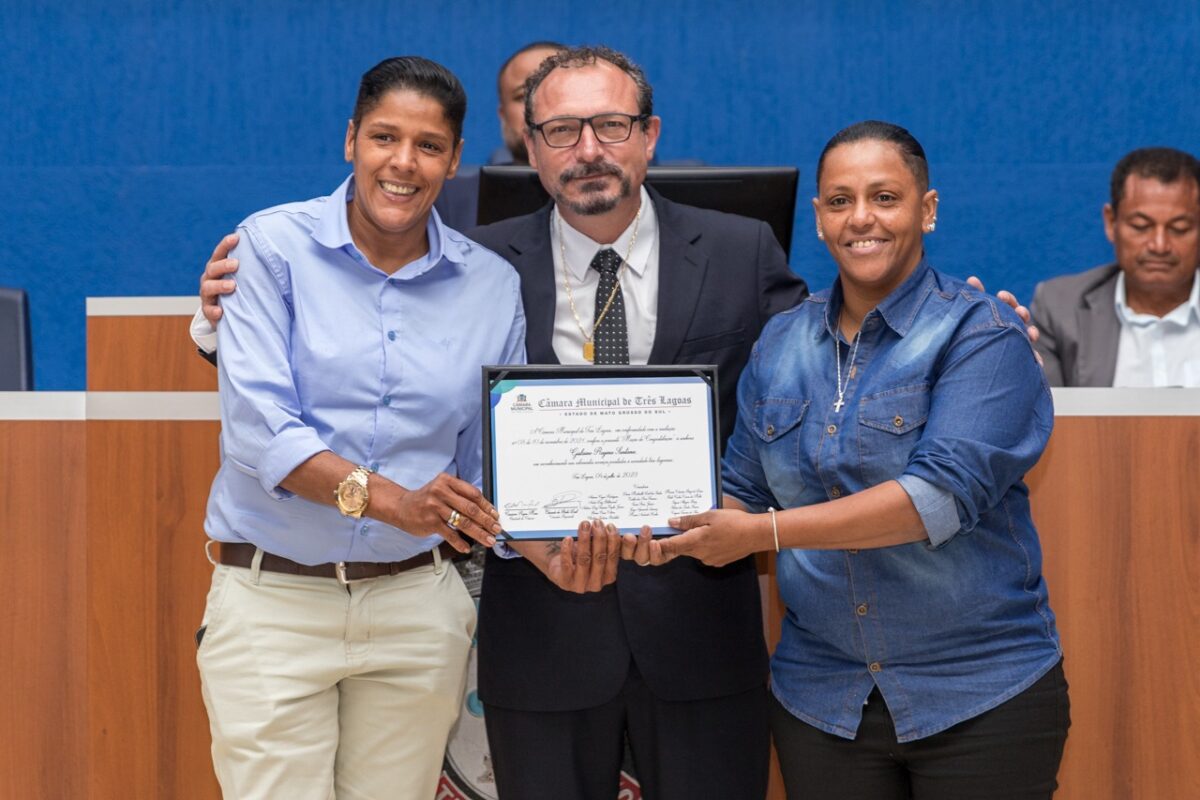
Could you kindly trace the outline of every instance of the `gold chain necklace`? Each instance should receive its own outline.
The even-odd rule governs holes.
[[[571,312],[582,336],[584,337],[583,354],[584,359],[589,362],[594,362],[594,334],[610,309],[620,288],[620,280],[631,255],[637,238],[642,210],[640,205],[635,218],[630,242],[625,256],[618,270],[613,287],[602,310],[593,323],[590,335],[586,330],[577,311],[570,283],[568,266],[565,251],[561,214],[556,211],[556,219],[564,286],[568,299]]]

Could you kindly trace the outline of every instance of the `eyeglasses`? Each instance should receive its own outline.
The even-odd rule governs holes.
[[[566,116],[554,118],[532,126],[532,130],[540,132],[547,145],[556,148],[572,147],[579,142],[585,124],[590,125],[597,140],[602,143],[613,144],[625,142],[630,138],[635,123],[642,122],[649,118],[648,114],[631,115],[622,113],[604,113],[585,118]]]

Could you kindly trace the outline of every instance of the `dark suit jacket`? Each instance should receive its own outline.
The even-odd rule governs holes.
[[[485,567],[479,619],[479,693],[484,702],[501,707],[532,711],[567,711],[597,706],[615,697],[624,683],[632,656],[650,689],[663,700],[688,700],[725,696],[763,685],[767,670],[758,583],[752,557],[719,569],[682,557],[661,568],[643,568],[623,561],[616,584],[591,595],[574,595],[557,589],[525,559],[504,560],[490,553]],[[767,223],[672,203],[650,189],[659,223],[659,306],[651,364],[717,364],[722,437],[727,439],[736,417],[736,383],[764,323],[775,313],[798,304],[808,294],[804,282],[791,272]],[[549,237],[550,205],[538,212],[476,229],[467,235],[511,261],[520,275],[527,325],[528,363],[559,363],[552,348],[556,279]]]
[[[1060,277],[1037,284],[1030,308],[1032,322],[1039,328],[1040,336],[1035,348],[1042,355],[1046,377],[1051,386],[1078,386],[1109,387],[1113,386],[1120,331],[1120,324],[1115,311],[1115,291],[1120,269],[1116,264],[1109,264],[1077,274]]]

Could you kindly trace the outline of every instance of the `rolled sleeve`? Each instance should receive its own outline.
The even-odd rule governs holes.
[[[908,495],[921,518],[931,545],[936,548],[946,543],[961,529],[956,501],[952,492],[940,488],[917,476],[905,474],[897,478],[898,482]]]
[[[301,464],[316,454],[329,449],[319,438],[312,428],[299,426],[286,429],[274,437],[265,448],[256,471],[256,477],[265,492],[277,498],[291,497],[291,493],[279,488],[281,483]]]

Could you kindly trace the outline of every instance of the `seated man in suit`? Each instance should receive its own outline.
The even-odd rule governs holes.
[[[525,45],[510,56],[500,68],[497,79],[498,101],[497,112],[504,144],[493,151],[488,160],[489,165],[528,165],[528,158],[523,137],[525,80],[545,58],[563,48],[559,43],[548,41],[537,41]],[[446,182],[435,203],[435,207],[445,224],[462,232],[476,224],[480,174],[478,166],[460,167],[457,176]]]
[[[1132,151],[1118,162],[1111,177],[1111,202],[1103,208],[1105,231],[1115,250],[1116,263],[1046,281],[1037,286],[1030,310],[1041,335],[1034,345],[1043,358],[1047,380],[1054,386],[1200,386],[1200,281],[1196,280],[1200,256],[1200,164],[1192,155],[1169,148],[1148,148]]]

